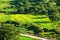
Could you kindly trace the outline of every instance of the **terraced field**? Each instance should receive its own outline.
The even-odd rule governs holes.
[[[48,16],[44,15],[38,15],[26,14],[14,14],[8,15],[4,14],[0,14],[0,21],[4,22],[5,21],[10,20],[19,22],[24,23],[31,23],[35,25],[42,26],[44,26],[41,28],[47,28],[52,29],[53,27],[52,28],[53,23],[49,20]]]

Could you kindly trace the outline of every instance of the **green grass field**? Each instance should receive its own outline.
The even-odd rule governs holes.
[[[45,15],[37,15],[25,14],[17,14],[13,15],[15,14],[10,15],[0,14],[0,18],[2,21],[9,20],[7,19],[11,20],[24,21],[24,20],[29,22],[33,21],[34,22],[43,22],[46,21],[44,22],[48,21],[49,22],[50,21],[48,17]]]
[[[40,26],[41,28],[46,28],[50,29],[55,28],[52,26],[54,26],[52,22],[49,20],[48,16],[44,15],[38,15],[26,14],[12,14],[8,15],[4,14],[0,14],[0,21],[4,22],[8,20],[16,21],[22,23],[32,23],[32,24]],[[41,27],[41,26],[42,26],[43,27]]]

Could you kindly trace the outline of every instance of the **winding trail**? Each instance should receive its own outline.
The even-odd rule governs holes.
[[[44,38],[43,38],[35,36],[34,36],[27,34],[20,34],[20,35],[28,37],[33,38],[40,40],[49,40]]]

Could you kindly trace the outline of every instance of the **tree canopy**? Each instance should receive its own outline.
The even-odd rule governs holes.
[[[60,0],[7,0],[3,1],[5,0],[0,0],[0,13],[4,13],[13,14],[19,13],[18,14],[24,13],[22,14],[31,13],[29,14],[33,13],[38,14],[48,15],[51,20],[55,20],[59,15],[60,13]],[[55,18],[55,19],[52,19],[52,17]],[[58,16],[56,16],[57,14]],[[2,5],[1,6],[1,4],[2,4]]]

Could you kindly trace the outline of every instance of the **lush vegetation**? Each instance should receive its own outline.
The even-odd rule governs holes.
[[[56,38],[56,40],[59,40],[60,38],[60,29],[59,31],[60,27],[60,0],[0,0],[0,22],[6,24],[0,27],[4,28],[2,29],[4,33],[5,32],[7,31],[5,30],[8,30],[7,33],[5,34],[10,34],[10,32],[8,31],[12,31],[13,33],[14,34],[16,33],[14,32],[18,30],[19,30],[21,34],[22,33],[26,34],[35,35],[41,37],[53,39]],[[5,36],[1,34],[0,33],[0,35],[4,36],[3,40],[8,40],[6,37],[8,36],[10,39],[10,35]],[[25,39],[26,38],[22,36],[20,37],[21,39],[22,40],[26,40]],[[12,37],[13,39],[10,40],[16,40],[14,38],[15,37],[17,36],[15,35],[11,35],[14,36],[14,37]],[[9,25],[9,27],[8,29],[8,23],[9,24],[13,24],[14,26]],[[33,40],[35,39],[27,38],[26,39],[27,40],[28,39],[29,40]],[[14,31],[14,29],[16,26],[16,30]],[[9,29],[10,28],[12,28],[12,30]],[[25,38],[23,39],[22,38],[22,37]],[[1,33],[1,29],[0,32]],[[2,40],[1,37],[0,38]]]
[[[38,1],[34,0],[4,0],[6,1],[2,0],[0,2],[1,7],[0,5],[0,13],[3,13],[1,12],[5,13],[14,14],[19,13],[19,14],[23,13],[27,14],[26,13],[30,14],[34,13],[35,14],[43,14],[44,16],[44,14],[49,16],[49,17],[52,21],[57,20],[59,20],[59,15],[60,11],[59,13],[60,9],[60,4],[59,3],[60,1],[58,0],[36,0]],[[2,4],[2,5],[1,6],[1,4]]]
[[[0,40],[18,40],[16,36],[20,34],[20,33],[17,27],[15,26],[13,25],[15,24],[7,24],[0,22]]]

